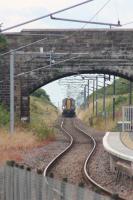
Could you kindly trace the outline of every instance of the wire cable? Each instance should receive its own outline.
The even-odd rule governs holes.
[[[37,20],[47,17],[51,15],[57,14],[57,13],[65,11],[69,9],[71,9],[78,6],[82,5],[89,2],[94,1],[92,0],[88,0],[70,7],[63,9],[59,11],[54,12],[48,15],[40,17],[41,18],[34,19],[31,21],[24,22],[23,24],[30,23]],[[15,75],[15,77],[21,76],[22,75],[27,74],[31,72],[37,71],[41,69],[49,67],[50,65],[48,65],[46,66],[32,70],[31,71],[23,72],[19,74]],[[93,17],[91,17],[90,21],[95,18],[98,13],[100,13],[111,0],[108,0],[95,14]],[[70,38],[76,34],[77,34],[77,29],[74,33],[69,36],[65,36],[64,38],[57,39],[56,38],[55,43],[59,41],[59,40],[66,39]],[[78,56],[76,57],[69,58],[59,62],[52,64],[51,63],[51,66],[65,62],[69,60],[71,60],[75,58],[80,57]],[[15,51],[19,50],[27,46],[30,46],[28,45],[24,45],[26,46],[19,47],[16,49],[12,51]],[[78,33],[88,24],[86,23],[85,25],[81,27],[78,31]],[[11,29],[16,27],[17,26],[21,26],[22,24],[22,23],[15,26],[11,27],[8,27]],[[9,52],[11,51],[7,52],[3,54],[0,55],[1,57],[1,55],[5,55],[9,53],[11,53]],[[4,29],[0,31],[3,32],[8,29]],[[33,44],[38,42],[39,41],[35,41],[34,43],[33,41]],[[44,39],[45,38],[41,39],[44,40]],[[70,55],[70,53],[67,54]]]
[[[114,0],[114,5],[117,16],[119,22],[119,16],[118,5],[118,1],[116,0]]]
[[[40,17],[32,20],[34,21],[35,19],[35,22],[38,18],[38,20],[42,18],[45,18],[46,16],[48,17],[49,15],[51,18],[51,15],[54,15],[61,12],[65,11],[69,9],[71,9],[84,4],[90,2],[94,0],[87,0],[89,1],[85,1],[81,3],[74,5],[70,7],[68,7],[64,9],[51,13],[45,16]],[[95,18],[97,14],[101,12],[101,10],[112,0],[108,0],[95,14],[89,21],[90,21]],[[72,36],[75,34],[73,34],[70,36],[64,36],[64,38],[57,39],[59,40],[63,39],[67,39]],[[26,47],[26,45],[21,47],[16,48],[18,49],[13,50],[11,51],[16,51],[24,48],[25,47]],[[5,55],[9,53],[10,53],[10,51],[2,54],[0,54],[0,56],[1,56]],[[0,29],[0,33],[6,31],[7,29],[8,28],[1,30]],[[82,30],[87,24],[86,22],[85,25],[80,28]],[[24,22],[24,24],[28,23],[32,23],[30,21]],[[39,40],[32,43],[33,44],[38,43],[39,41]],[[17,24],[19,25],[15,25],[17,26],[21,26],[21,24]],[[7,30],[11,29],[13,28],[11,27]],[[16,27],[14,26],[12,27],[14,28]],[[44,39],[45,38],[41,39],[44,40]],[[55,43],[57,40],[56,38],[56,40]],[[27,46],[29,46],[28,44]]]
[[[128,22],[122,25],[124,26],[128,25],[133,24],[133,21],[129,21],[131,22]]]
[[[20,73],[14,76],[14,77],[18,77],[26,74],[30,74],[29,73],[38,71],[38,70],[50,67],[51,69],[52,66],[66,62],[80,57],[83,57],[85,55],[77,55],[79,56],[74,56],[70,58],[68,58],[64,60],[58,62],[52,63],[51,64],[51,65],[44,66],[39,68],[35,69],[25,72]]]
[[[91,17],[89,21],[91,21],[102,11],[111,0],[108,0],[98,11],[94,14],[95,15]]]
[[[15,52],[19,50],[23,49],[30,46],[43,41],[48,39],[46,38],[46,36],[45,38],[41,39],[26,45],[24,45],[15,49],[13,49],[9,51],[2,54],[0,54],[0,56],[2,56],[12,53],[10,52]]]
[[[80,57],[83,57],[85,55],[77,55],[79,56],[74,56],[70,58],[66,59],[65,60],[54,63],[52,63],[49,65],[48,65],[38,68],[25,72],[20,73],[16,75],[14,75],[14,79],[15,78],[28,74],[30,74],[31,72],[35,72],[42,69],[47,68],[47,69],[52,67],[52,66],[66,62]],[[0,83],[1,83],[5,82],[3,81],[4,80],[0,81]]]
[[[5,28],[5,29],[0,30],[0,33],[4,32],[8,30],[16,28],[30,23],[43,19],[49,17],[50,15],[54,15],[60,13],[71,9],[82,5],[88,3],[92,1],[95,1],[93,0],[88,0],[83,2],[82,2],[78,4],[76,4],[72,6],[59,10],[48,14],[40,17],[29,20],[13,26]]]
[[[109,0],[95,13],[89,20],[90,22],[102,11],[111,0]],[[86,23],[83,27],[83,28],[87,26],[89,24]]]

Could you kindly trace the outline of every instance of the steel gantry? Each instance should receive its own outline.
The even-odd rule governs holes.
[[[59,81],[62,83],[60,84],[68,86],[66,85],[72,86],[68,88],[70,89],[74,85],[80,85],[80,88],[83,88],[83,92],[82,92],[84,99],[84,108],[86,108],[87,104],[87,97],[88,99],[88,104],[89,106],[90,96],[90,91],[92,91],[93,97],[93,115],[95,112],[97,117],[98,113],[98,89],[102,87],[104,88],[103,101],[103,115],[106,120],[106,89],[106,80],[110,80],[110,74],[109,76],[104,74],[105,75],[98,74],[100,75],[86,75],[80,74],[82,75],[77,75],[77,78],[74,76],[75,77],[65,78],[64,79]],[[99,81],[99,78],[103,78],[104,80],[103,82]],[[99,85],[99,82],[103,83],[103,86]],[[91,84],[92,81],[92,86]],[[88,86],[88,91],[87,89]]]

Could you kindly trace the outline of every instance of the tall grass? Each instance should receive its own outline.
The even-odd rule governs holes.
[[[37,135],[40,140],[47,138],[54,139],[55,137],[55,132],[53,126],[56,119],[57,119],[58,113],[56,108],[43,99],[42,98],[34,97],[33,96],[30,98],[31,104],[30,103],[31,117],[31,121],[30,126],[29,124],[31,130]]]
[[[0,165],[4,163],[7,160],[14,160],[18,161],[23,162],[23,155],[35,148],[45,146],[43,145],[47,144],[55,138],[55,132],[53,126],[54,123],[57,117],[57,109],[53,106],[41,99],[36,97],[31,97],[31,123],[29,124],[21,124],[20,122],[15,124],[15,133],[12,135],[9,134],[9,131],[4,127],[8,127],[9,123],[9,114],[4,107],[4,106],[0,105],[0,158]]]
[[[9,113],[6,109],[1,103],[0,106],[0,127],[7,127],[9,124]]]
[[[98,130],[105,131],[110,131],[115,130],[117,125],[117,121],[121,120],[122,118],[122,106],[127,105],[128,105],[129,98],[127,93],[123,95],[118,95],[116,96],[115,105],[115,121],[113,121],[113,114],[112,112],[113,100],[111,96],[108,96],[106,99],[106,119],[105,116],[103,114],[103,99],[101,98],[98,99],[98,116],[96,116],[96,113],[93,113],[93,105],[92,101],[90,102],[89,107],[88,106],[85,110],[81,109],[78,112],[78,114],[79,118],[83,120],[86,124],[95,128]]]
[[[55,137],[55,133],[54,128],[49,126],[45,123],[42,121],[38,122],[40,123],[36,122],[35,124],[32,120],[32,123],[28,125],[28,128],[37,136],[38,140],[48,139],[53,140]]]
[[[4,128],[0,128],[0,165],[5,163],[6,160],[14,160],[18,162],[23,162],[23,155],[28,153],[29,152],[33,149],[36,148],[41,147],[49,143],[50,141],[49,139],[41,140],[43,141],[38,141],[38,137],[31,131],[27,131],[26,129],[23,129],[19,127],[17,127],[14,134],[12,135],[9,134]]]

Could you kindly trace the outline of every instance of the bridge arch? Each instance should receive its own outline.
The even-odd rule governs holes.
[[[129,80],[133,80],[133,30],[120,30],[94,29],[76,30],[72,29],[66,30],[58,29],[60,30],[53,30],[24,30],[18,33],[6,33],[5,36],[8,42],[10,49],[14,49],[18,47],[38,40],[43,37],[48,37],[44,44],[41,44],[44,50],[42,54],[39,52],[40,44],[36,44],[36,46],[26,48],[25,52],[17,52],[15,56],[15,100],[16,111],[20,118],[29,116],[29,95],[35,90],[48,83],[61,78],[68,76],[77,74],[92,73],[98,73],[114,75],[119,76],[125,78]],[[0,100],[4,102],[8,105],[9,103],[9,56],[2,58],[2,64],[0,68],[0,80],[5,80],[1,85]],[[54,59],[55,63],[50,63],[50,52],[54,45],[55,50],[54,53]],[[20,74],[20,76],[16,76],[16,75]]]

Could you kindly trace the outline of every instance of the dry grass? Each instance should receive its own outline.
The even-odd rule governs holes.
[[[31,119],[31,123],[32,123],[39,121],[40,121],[48,125],[49,126],[54,123],[57,118],[57,109],[49,104],[45,101],[43,101],[43,100],[36,97],[32,97],[31,95],[30,99],[30,103]]]
[[[35,97],[31,97],[31,124],[29,125],[25,125],[17,124],[17,126],[15,129],[15,133],[12,135],[8,134],[10,133],[5,129],[0,127],[0,165],[5,163],[6,160],[9,160],[22,161],[22,153],[25,153],[35,148],[44,146],[55,139],[54,133],[52,132],[53,130],[54,129],[50,128],[54,123],[57,118],[57,112],[56,108],[50,105],[46,102]],[[40,132],[43,135],[39,135],[39,130]]]
[[[40,147],[45,145],[49,143],[50,141],[50,139],[47,139],[40,141],[38,139],[32,132],[27,132],[26,130],[22,130],[19,128],[18,127],[13,135],[10,135],[6,130],[2,129],[0,129],[0,156],[0,164],[4,164],[6,160],[11,160],[20,161],[22,160],[22,156],[21,156],[24,151],[25,153],[34,148]]]
[[[100,99],[98,101],[98,112],[100,113],[98,117],[95,116],[95,112],[93,115],[93,105],[91,101],[90,105],[85,110],[81,110],[81,109],[77,111],[78,115],[78,116],[82,121],[88,125],[92,125],[95,129],[103,131],[110,131],[114,129],[115,126],[116,128],[117,121],[121,120],[122,115],[121,110],[122,110],[121,106],[123,105],[116,106],[116,118],[114,122],[112,118],[112,114],[109,110],[107,113],[107,115],[106,122],[102,114],[103,105],[103,101],[104,100]],[[106,108],[109,108],[107,109],[112,110],[112,98],[108,97],[107,99],[106,97]]]
[[[94,118],[93,122],[94,124],[94,126],[92,126],[98,130],[103,131],[110,131],[114,129],[115,126],[116,128],[117,120],[113,121],[112,119],[113,118],[109,116],[106,120],[104,118],[100,117]]]
[[[41,140],[45,138],[55,138],[55,135],[54,124],[58,116],[58,113],[56,108],[50,104],[45,100],[40,98],[35,97],[31,97],[30,100],[31,104],[30,102],[31,119],[30,128],[38,137]]]

